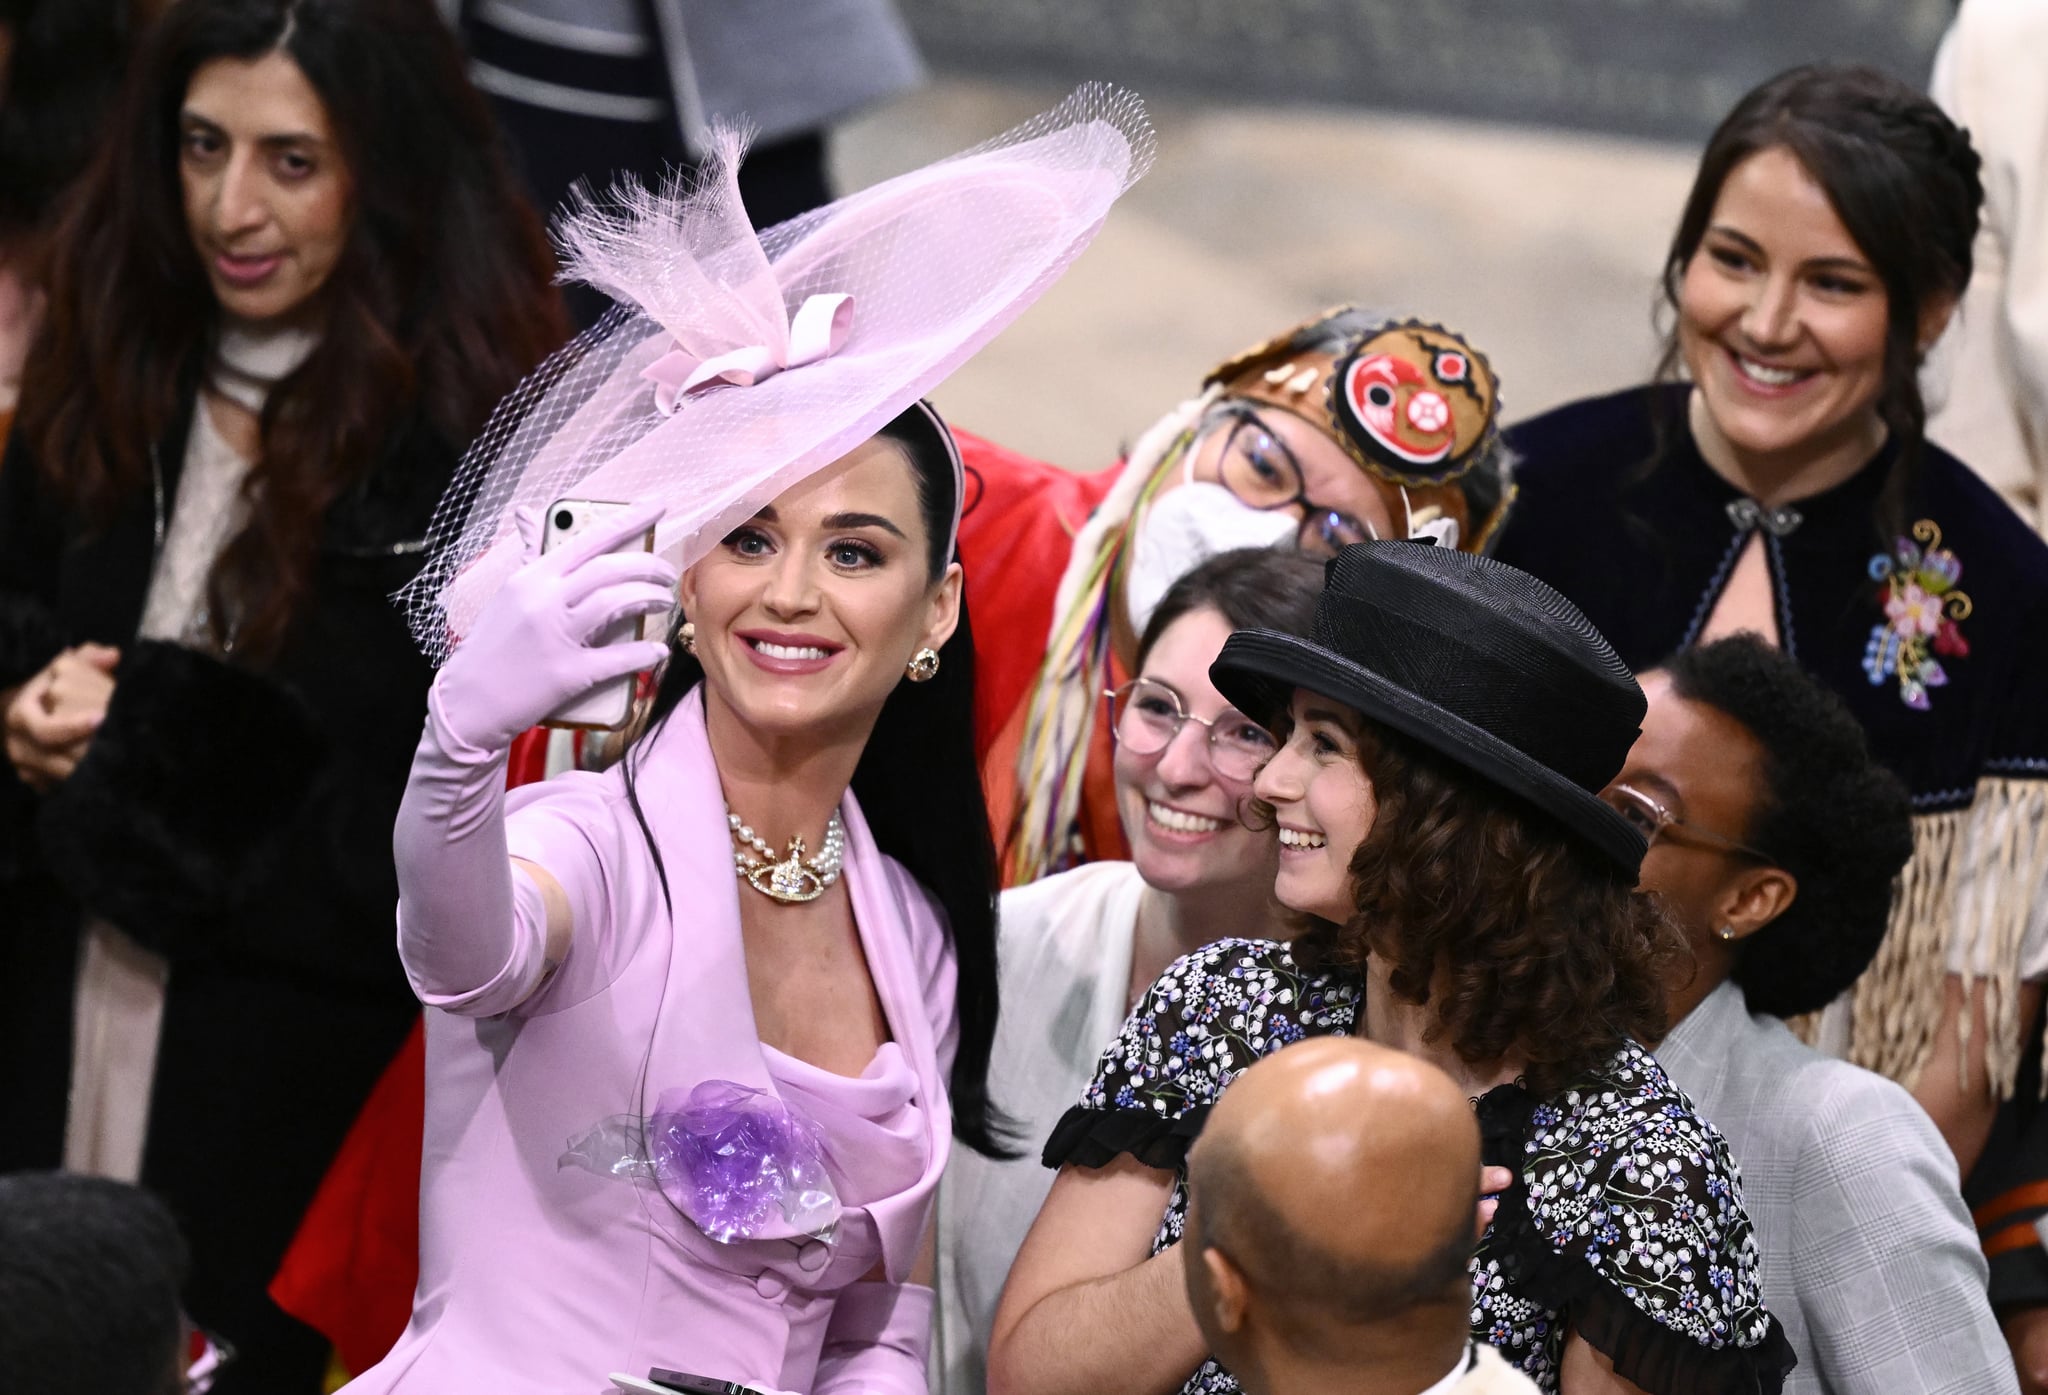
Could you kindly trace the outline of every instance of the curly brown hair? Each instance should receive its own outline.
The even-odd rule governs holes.
[[[1398,732],[1367,720],[1360,722],[1358,759],[1371,782],[1377,807],[1370,830],[1350,861],[1357,915],[1344,926],[1317,919],[1292,946],[1296,959],[1313,970],[1336,968],[1362,973],[1369,957],[1391,966],[1390,986],[1403,1000],[1434,1009],[1433,1042],[1447,1039],[1460,1058],[1475,1065],[1510,1058],[1523,1062],[1525,1083],[1539,1095],[1563,1088],[1612,1054],[1625,1039],[1654,1044],[1667,1028],[1664,984],[1684,942],[1653,899],[1636,891],[1610,863],[1543,814]]]

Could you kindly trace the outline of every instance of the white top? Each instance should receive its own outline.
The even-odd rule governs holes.
[[[937,1303],[931,1361],[931,1387],[942,1395],[982,1395],[990,1330],[1004,1279],[1056,1176],[1039,1161],[1043,1143],[1065,1111],[1078,1103],[1102,1053],[1125,1021],[1136,917],[1145,884],[1129,862],[1098,862],[1003,892],[1000,901],[1000,1000],[1002,1004],[989,1072],[989,1098],[1018,1128],[1011,1141],[1024,1151],[1017,1160],[999,1161],[956,1147],[938,1188]]]
[[[1983,161],[1984,207],[1971,284],[1929,370],[1930,436],[1988,480],[2034,527],[2048,532],[2048,7],[2039,0],[1964,0],[1936,61],[1931,94],[1968,133]]]
[[[246,522],[247,508],[241,489],[252,465],[223,438],[203,397],[195,401],[191,432],[164,541],[157,558],[138,634],[140,638],[192,643],[195,648],[213,648],[211,643],[197,639],[207,624],[206,591],[208,579],[223,550]]]
[[[140,1177],[168,973],[165,961],[101,918],[86,918],[74,996],[72,1075],[64,1157],[66,1169],[133,1182]],[[138,637],[213,647],[206,629],[205,590],[213,565],[247,516],[240,490],[251,466],[220,435],[202,398],[196,400],[175,502],[148,589]]]

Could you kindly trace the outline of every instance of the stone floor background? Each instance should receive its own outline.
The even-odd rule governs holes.
[[[1351,109],[1218,104],[1163,97],[1149,103],[1159,135],[1158,161],[1063,280],[934,396],[950,420],[1079,470],[1097,469],[1222,358],[1326,306],[1347,301],[1438,320],[1467,334],[1498,370],[1507,420],[1646,377],[1658,352],[1652,317],[1657,269],[1691,178],[1695,146]],[[837,134],[833,165],[841,188],[856,188],[976,143],[1057,102],[1065,87],[953,75],[857,119]]]

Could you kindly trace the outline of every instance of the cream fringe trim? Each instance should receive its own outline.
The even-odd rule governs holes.
[[[1018,754],[1019,815],[1015,846],[1005,854],[1009,883],[1019,885],[1047,874],[1058,862],[1077,817],[1082,787],[1079,767],[1086,755],[1106,670],[1107,623],[1096,633],[1088,632],[1088,615],[1105,600],[1102,593],[1113,577],[1112,554],[1131,522],[1134,511],[1162,464],[1179,462],[1190,436],[1221,392],[1214,386],[1159,418],[1133,445],[1122,474],[1077,532],[1056,594],[1045,659],[1032,687],[1025,737]]]
[[[1895,886],[1889,930],[1874,960],[1852,989],[1849,1059],[1911,1088],[1933,1052],[1944,1009],[1945,981],[1953,964],[1962,969],[1967,983],[1987,979],[1985,1065],[1990,1084],[2000,1100],[2012,1096],[2023,1048],[2018,1009],[2020,967],[2030,923],[2048,900],[2048,781],[1991,776],[1979,780],[1972,803],[1964,809],[1913,817],[1914,849]],[[1967,1014],[1959,1022],[1959,1070],[1966,1069],[1971,1025]]]

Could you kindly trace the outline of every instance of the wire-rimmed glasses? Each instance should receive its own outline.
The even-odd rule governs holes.
[[[1150,755],[1163,752],[1190,720],[1205,728],[1210,764],[1218,776],[1238,782],[1249,782],[1278,748],[1270,733],[1232,707],[1207,720],[1187,713],[1176,690],[1151,679],[1136,679],[1103,694],[1110,703],[1112,730],[1119,744],[1135,754]]]
[[[1765,851],[1695,825],[1676,815],[1656,797],[1625,783],[1614,783],[1601,792],[1600,798],[1642,832],[1650,844],[1680,829],[1686,838],[1700,845],[1773,864],[1777,860]]]
[[[1223,402],[1213,409],[1207,429],[1228,423],[1228,432],[1219,461],[1219,482],[1245,505],[1264,511],[1300,506],[1304,512],[1297,536],[1297,545],[1306,551],[1331,554],[1350,544],[1371,540],[1375,535],[1367,525],[1348,513],[1328,508],[1308,498],[1301,465],[1283,440],[1266,425],[1256,408],[1241,402]]]

